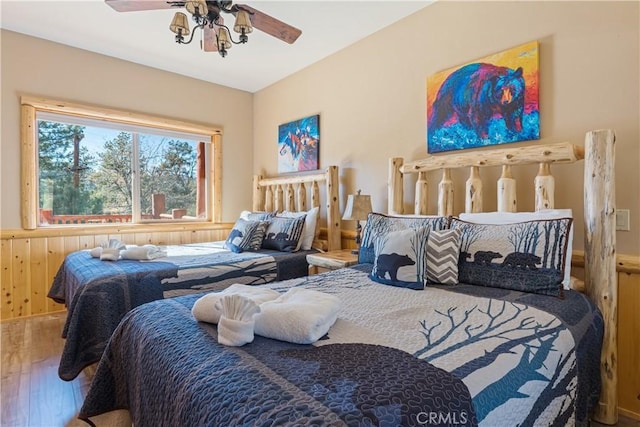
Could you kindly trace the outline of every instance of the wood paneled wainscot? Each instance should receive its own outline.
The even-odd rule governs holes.
[[[640,341],[637,337],[640,337],[640,256],[617,255],[618,302],[617,313],[617,345],[618,379],[617,385],[618,403],[618,409],[620,414],[640,421]],[[573,251],[571,275],[579,278],[583,278],[584,253],[580,251]]]
[[[1,270],[0,285],[2,292],[0,300],[0,316],[1,320],[62,311],[66,307],[56,303],[46,296],[55,275],[67,254],[79,250],[93,248],[111,238],[119,239],[128,244],[145,244],[166,245],[225,240],[233,224],[226,223],[216,224],[174,224],[146,226],[142,225],[103,226],[87,226],[83,228],[41,228],[34,230],[3,230],[1,236],[0,266]]]

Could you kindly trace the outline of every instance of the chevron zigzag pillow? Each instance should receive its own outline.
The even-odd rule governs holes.
[[[448,229],[447,230],[431,231],[427,240],[426,257],[426,274],[428,282],[441,284],[454,285],[458,283],[458,260],[460,251],[461,229]]]

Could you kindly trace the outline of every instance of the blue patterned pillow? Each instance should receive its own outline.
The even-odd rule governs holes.
[[[225,247],[235,253],[240,253],[246,250],[256,250],[260,249],[268,225],[268,221],[256,221],[246,220],[239,218],[232,229],[225,242]]]
[[[374,244],[375,252],[374,264],[370,275],[371,279],[379,283],[395,286],[418,290],[423,290],[426,282],[426,259],[425,255],[430,228],[422,227],[417,229],[408,229],[387,233],[383,236],[379,236]]]
[[[451,224],[451,229],[461,229],[461,246],[458,266],[460,282],[491,287],[495,287],[560,297],[564,296],[562,283],[564,272],[565,256],[572,219],[566,218],[532,221],[499,225],[470,223],[454,218]]]
[[[359,252],[359,263],[373,263],[375,257],[374,242],[380,237],[384,237],[390,232],[408,229],[414,229],[426,227],[432,230],[441,230],[447,228],[449,218],[437,216],[389,216],[378,213],[369,213],[366,223],[363,230],[363,235]]]
[[[301,237],[305,221],[305,215],[295,218],[281,217],[277,216],[270,219],[266,234],[262,243],[262,248],[288,252],[294,252]]]

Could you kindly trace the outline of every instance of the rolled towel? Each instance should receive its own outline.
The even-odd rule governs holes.
[[[302,288],[292,288],[277,299],[260,305],[261,312],[255,316],[255,334],[266,337],[299,344],[309,344],[316,341],[326,334],[337,318],[340,307],[340,300],[335,296],[321,292]]]
[[[259,305],[268,301],[274,300],[280,296],[280,293],[271,289],[256,286],[252,286],[240,284],[233,284],[220,292],[215,292],[209,293],[196,300],[192,309],[192,314],[196,320],[211,323],[218,323],[221,316],[220,309],[216,307],[216,303],[223,297],[227,295],[236,294],[241,295],[250,299]]]
[[[252,342],[254,338],[254,315],[260,311],[259,306],[249,298],[236,294],[223,296],[215,305],[221,310],[221,315],[218,327],[218,343],[228,346],[240,346]]]
[[[103,248],[99,246],[98,247],[91,249],[90,252],[91,256],[95,258],[100,258]]]
[[[126,245],[121,241],[117,239],[109,239],[109,241],[101,243],[99,246],[92,249],[90,251],[91,256],[95,258],[99,258],[102,260],[108,260],[114,261],[118,259],[120,251],[125,249]],[[113,249],[106,254],[104,259],[102,257],[103,249]],[[114,260],[115,249],[119,252],[117,257],[116,255]]]
[[[160,249],[160,248],[154,245],[146,245],[142,246],[134,246],[128,247],[120,253],[121,259],[138,260],[151,260],[167,256],[167,252]]]
[[[100,244],[101,247],[106,248],[118,249],[119,250],[124,250],[126,247],[125,243],[119,240],[120,239],[115,239],[111,238],[108,242],[104,242]]]
[[[102,250],[100,256],[100,260],[107,261],[116,261],[119,259],[120,253],[120,249],[114,248],[102,248]]]

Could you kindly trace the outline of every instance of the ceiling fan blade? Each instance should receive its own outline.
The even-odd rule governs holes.
[[[249,12],[252,26],[270,35],[286,42],[290,44],[294,43],[301,34],[301,30],[298,29],[249,6],[242,4],[237,4],[236,7],[241,8]]]
[[[206,52],[217,52],[218,50],[216,39],[216,28],[211,28],[208,26],[204,26],[204,33],[203,40],[204,38],[203,50]]]
[[[146,10],[168,9],[177,6],[165,0],[105,0],[105,2],[115,10],[119,12],[141,11]]]

